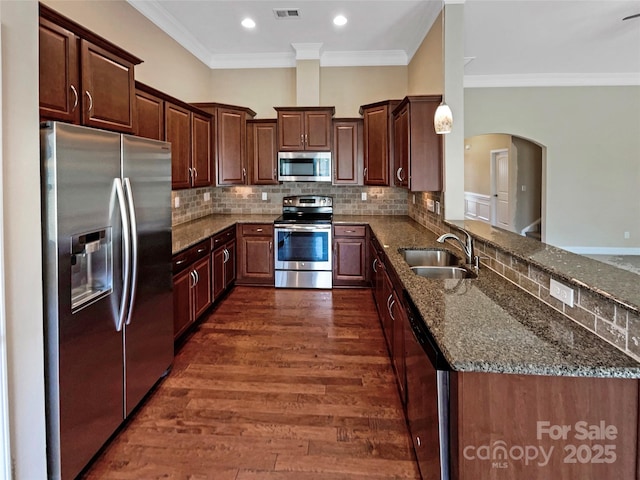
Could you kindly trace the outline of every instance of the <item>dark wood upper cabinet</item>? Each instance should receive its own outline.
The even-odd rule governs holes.
[[[248,108],[214,103],[195,103],[194,106],[205,112],[209,113],[212,117],[216,172],[216,185],[240,185],[249,183],[249,177],[246,148],[247,136],[247,129],[246,122],[255,116],[255,112]]]
[[[332,145],[332,118],[335,112],[335,107],[274,107],[278,114],[277,122],[278,134],[278,151],[300,151],[304,150],[315,151],[331,151]]]
[[[44,5],[40,4],[39,52],[40,114],[42,120],[59,120],[127,133],[134,133],[134,65],[141,63],[140,59],[132,55]]]
[[[156,140],[165,140],[164,117],[164,100],[157,96],[136,88],[135,99],[136,97],[136,107],[134,113],[134,129],[135,135]]]
[[[362,119],[333,119],[333,150],[332,159],[334,172],[333,177],[333,183],[337,185],[363,185],[363,140],[362,135],[363,127],[363,123]]]
[[[278,184],[277,175],[277,122],[274,120],[249,120],[247,123],[247,156],[251,173],[251,183],[255,185],[261,185]]]
[[[40,116],[43,118],[74,123],[80,123],[80,98],[78,40],[74,33],[44,18],[40,18],[39,33],[39,90]]]
[[[165,105],[165,139],[172,144],[172,189],[190,188],[192,175],[191,164],[191,112],[183,107],[167,102]]]
[[[364,185],[390,186],[390,174],[393,164],[393,132],[392,111],[400,103],[396,99],[367,105],[361,107],[360,112],[363,116],[364,130],[363,134],[364,152]]]
[[[395,138],[395,170],[394,174],[396,185],[406,187],[413,191],[442,191],[442,136],[435,133],[433,122],[435,112],[441,101],[441,95],[428,95],[426,96],[408,96],[393,110]]]
[[[192,173],[192,186],[197,187],[211,185],[212,181],[212,158],[211,151],[212,147],[211,136],[211,118],[207,116],[192,112],[191,115],[192,155],[191,159]]]

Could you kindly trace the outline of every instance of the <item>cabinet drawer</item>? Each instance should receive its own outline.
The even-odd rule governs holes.
[[[273,224],[242,224],[241,227],[242,236],[273,236]]]
[[[334,235],[337,237],[365,237],[366,227],[363,225],[334,225]]]
[[[229,241],[235,239],[235,230],[233,226],[216,235],[212,237],[212,241],[211,245],[212,251]]]
[[[195,261],[208,255],[210,251],[210,245],[209,240],[205,240],[189,248],[188,249],[173,256],[172,260],[173,268],[173,273],[175,274],[181,271],[185,268],[189,266]]]

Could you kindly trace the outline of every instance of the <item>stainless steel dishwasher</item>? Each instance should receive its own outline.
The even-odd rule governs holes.
[[[421,475],[423,480],[449,480],[449,366],[424,324],[411,299],[405,294],[406,309],[409,321],[405,323],[405,347],[407,403],[407,415],[409,427]]]

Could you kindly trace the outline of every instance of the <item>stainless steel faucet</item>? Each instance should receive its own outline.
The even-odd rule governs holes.
[[[440,236],[437,240],[437,242],[444,243],[448,239],[452,239],[457,241],[461,246],[465,254],[466,258],[466,263],[472,265],[476,265],[474,253],[473,242],[472,238],[469,233],[464,230],[460,230],[466,235],[466,243],[462,241],[459,237],[451,233],[447,233]]]

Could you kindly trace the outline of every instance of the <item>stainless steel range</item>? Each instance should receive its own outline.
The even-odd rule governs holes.
[[[275,265],[275,288],[332,288],[332,228],[333,198],[326,196],[292,196],[283,198],[283,215],[274,221]]]

